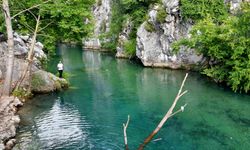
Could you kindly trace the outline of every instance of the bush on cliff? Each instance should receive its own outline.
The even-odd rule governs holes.
[[[250,92],[250,20],[250,3],[245,3],[242,7],[240,11],[234,16],[230,16],[226,19],[222,21],[220,25],[211,17],[207,17],[196,24],[193,28],[191,32],[192,35],[190,39],[184,39],[175,44],[175,48],[181,45],[185,45],[189,47],[194,48],[200,53],[201,53],[207,58],[209,63],[207,65],[203,70],[204,74],[214,79],[218,82],[226,82],[234,91],[245,92]]]

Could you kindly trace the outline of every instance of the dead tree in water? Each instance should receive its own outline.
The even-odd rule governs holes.
[[[174,109],[178,101],[183,95],[187,93],[187,91],[186,89],[183,93],[182,91],[183,87],[188,76],[188,75],[187,73],[182,83],[178,93],[172,105],[161,121],[152,133],[144,140],[143,144],[140,145],[138,149],[139,150],[143,150],[144,148],[152,139],[159,131],[167,120],[168,119],[173,116],[179,112],[184,111],[184,109],[186,105],[186,104],[183,106],[177,111],[173,113],[173,109]]]
[[[128,146],[127,137],[126,129],[127,129],[129,122],[130,117],[128,114],[128,119],[126,124],[123,124],[124,130],[124,138],[125,150],[129,150]]]
[[[158,125],[155,129],[144,141],[139,147],[138,150],[143,150],[144,148],[153,138],[159,131],[163,126],[166,121],[171,117],[180,112],[183,112],[185,107],[186,107],[187,104],[186,103],[183,107],[182,105],[181,108],[175,112],[173,112],[173,110],[175,107],[178,101],[183,95],[187,93],[187,91],[186,89],[183,93],[182,91],[183,87],[188,76],[188,72],[183,80],[180,88],[177,95],[176,96],[172,105],[168,111]],[[128,122],[127,121],[126,127],[123,123],[124,129],[124,135],[125,145],[125,149],[128,150],[127,139],[126,131]],[[129,122],[129,117],[128,120]]]

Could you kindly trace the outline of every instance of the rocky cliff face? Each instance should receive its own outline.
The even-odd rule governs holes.
[[[117,58],[128,58],[129,56],[125,53],[124,49],[124,45],[127,41],[128,43],[129,37],[130,32],[131,34],[132,28],[132,23],[130,19],[131,18],[128,18],[125,25],[124,26],[122,31],[119,35],[118,40],[118,45],[116,49],[117,52],[116,55]]]
[[[89,49],[100,49],[101,47],[101,42],[99,38],[100,34],[103,33],[109,32],[110,28],[111,12],[111,0],[97,0],[95,5],[93,7],[93,12],[95,24],[94,29],[93,38],[83,39],[83,42],[84,48]]]
[[[54,91],[69,86],[66,84],[68,84],[66,80],[62,79],[60,79],[54,75],[49,73],[45,71],[41,71],[41,60],[47,58],[43,50],[43,44],[39,42],[35,43],[34,54],[35,55],[33,64],[31,69],[33,74],[32,77],[32,81],[37,81],[35,82],[31,82],[37,85],[32,85],[31,91],[38,93],[44,93]],[[31,38],[28,36],[21,36],[16,33],[14,33],[14,53],[15,57],[14,64],[12,80],[13,81],[13,85],[19,80],[22,75],[22,74],[27,66],[26,60],[31,42]],[[1,90],[1,80],[4,80],[5,76],[6,69],[7,55],[7,43],[6,41],[2,41],[1,43],[0,41],[0,92]],[[28,76],[23,82],[22,87],[27,88],[29,84],[28,80]],[[39,80],[36,75],[38,72],[40,76]],[[45,83],[41,85],[40,84],[40,88],[37,84],[38,83]]]
[[[184,46],[177,54],[173,53],[171,46],[172,43],[184,37],[189,37],[189,32],[192,26],[192,24],[188,22],[185,22],[180,19],[179,12],[179,0],[162,0],[163,6],[167,14],[164,23],[157,22],[156,18],[158,11],[161,6],[155,6],[149,13],[149,18],[148,22],[155,28],[155,32],[150,32],[145,29],[146,22],[138,29],[137,38],[137,49],[136,54],[138,58],[140,58],[144,66],[165,67],[171,68],[173,69],[184,68],[188,69],[194,67],[192,66],[197,65],[202,61],[203,57],[201,55],[197,55],[192,49],[186,49]]]
[[[162,67],[166,67],[174,69],[183,68],[188,69],[192,69],[196,66],[202,64],[204,59],[202,55],[196,54],[194,50],[183,47],[179,50],[179,52],[175,54],[172,49],[171,46],[172,43],[182,38],[187,38],[190,36],[189,33],[193,25],[192,23],[185,21],[181,20],[180,13],[180,0],[162,0],[163,7],[165,10],[167,15],[166,15],[164,23],[157,22],[157,14],[161,6],[155,6],[149,13],[149,20],[141,25],[138,30],[137,37],[137,48],[136,53],[137,57],[141,60],[144,66]],[[224,2],[230,5],[231,13],[235,10],[240,7],[240,3],[245,0],[224,0]],[[151,24],[156,31],[151,32],[147,31],[145,25],[146,27],[147,22]],[[250,0],[246,0],[246,1],[250,1]]]

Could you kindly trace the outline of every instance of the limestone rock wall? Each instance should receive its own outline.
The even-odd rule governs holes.
[[[118,41],[118,45],[116,49],[117,52],[116,55],[117,58],[128,58],[129,56],[125,53],[124,49],[124,45],[129,39],[129,34],[131,33],[132,29],[132,25],[133,25],[129,17],[126,21],[126,24],[124,26],[122,31],[119,35]]]
[[[155,30],[154,32],[148,32],[145,28],[146,22],[142,24],[138,30],[137,37],[137,49],[136,53],[137,57],[141,60],[144,66],[165,67],[174,69],[183,68],[189,69],[198,64],[202,61],[203,57],[201,55],[197,55],[192,49],[186,49],[184,46],[177,54],[173,53],[171,46],[172,43],[184,37],[189,37],[189,32],[192,27],[192,23],[181,21],[179,14],[179,0],[162,0],[163,5],[167,15],[165,19],[165,22],[161,24],[156,21],[156,17],[160,6],[155,6],[149,13],[149,18],[148,22],[154,26]]]
[[[111,7],[112,1],[110,0],[97,0],[95,5],[94,5],[92,10],[94,17],[94,21],[95,23],[93,36],[92,38],[84,39],[83,40],[83,48],[88,49],[100,49],[101,47],[101,42],[102,42],[99,38],[100,34],[104,33],[109,32],[110,28],[111,14]]]
[[[157,14],[160,6],[156,6],[148,12],[149,18],[147,21],[152,24],[155,29],[155,32],[148,32],[145,27],[146,23],[145,21],[139,28],[137,34],[137,45],[136,56],[140,59],[144,66],[162,67],[166,67],[174,69],[183,68],[188,69],[192,69],[195,67],[197,67],[204,62],[205,58],[201,55],[196,54],[193,49],[187,49],[186,47],[182,47],[177,54],[173,53],[171,46],[172,43],[182,38],[187,38],[190,36],[189,32],[193,25],[191,22],[181,20],[180,15],[180,0],[162,0],[162,3],[167,14],[165,18],[165,23],[160,23],[156,21]],[[225,3],[230,5],[230,9],[232,13],[239,8],[242,1],[250,1],[250,0],[224,0]]]
[[[32,81],[36,73],[38,73],[41,75],[40,81],[36,83],[38,84],[40,82],[45,83],[41,86],[35,85],[31,86],[31,90],[32,92],[41,93],[46,93],[61,89],[67,87],[68,85],[67,81],[63,79],[60,79],[54,75],[45,71],[42,71],[41,64],[41,59],[46,59],[47,57],[43,50],[43,44],[39,42],[36,42],[34,50],[34,55],[35,55],[33,64],[31,68],[32,74],[33,72]],[[14,33],[14,53],[15,57],[14,62],[13,74],[12,78],[13,86],[14,88],[15,83],[19,80],[27,66],[27,62],[24,60],[26,60],[31,42],[31,38],[28,36],[21,36],[16,33]],[[1,43],[0,41],[0,92],[1,90],[2,85],[1,84],[1,80],[4,80],[6,71],[7,69],[7,63],[6,65],[7,59],[7,43],[6,41],[2,41]],[[26,89],[28,88],[29,82],[28,77],[26,77],[23,82],[21,86]]]

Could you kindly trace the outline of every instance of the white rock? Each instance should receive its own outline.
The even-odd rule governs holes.
[[[190,65],[197,64],[202,60],[202,56],[199,56],[193,52],[195,51],[191,49],[186,50],[183,46],[176,55],[173,51],[171,47],[172,43],[184,37],[187,37],[192,26],[189,22],[182,22],[179,18],[174,16],[177,14],[171,14],[177,12],[179,8],[179,0],[163,0],[163,3],[166,8],[168,15],[165,19],[167,21],[162,24],[156,23],[156,16],[157,12],[154,10],[149,11],[149,21],[153,21],[152,25],[155,25],[155,28],[160,27],[161,29],[151,33],[145,30],[145,23],[140,26],[137,32],[137,42],[136,55],[142,62],[146,66],[168,67],[175,69],[185,67],[189,67]]]
[[[100,0],[100,6],[97,2],[95,5],[92,12],[94,16],[95,24],[94,29],[94,33],[93,38],[85,39],[83,39],[83,47],[87,49],[101,49],[101,42],[103,42],[104,43],[110,41],[104,39],[104,40],[100,42],[99,35],[100,37],[100,34],[109,32],[110,28],[111,16],[111,0]],[[86,19],[85,22],[86,24],[87,20],[89,19]]]
[[[3,75],[2,76],[2,71],[0,69],[0,81],[2,79]]]
[[[28,42],[29,38],[29,36],[27,35],[23,36],[20,36],[20,37],[23,41]]]

